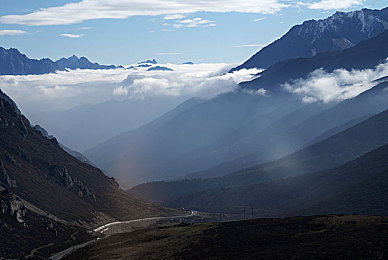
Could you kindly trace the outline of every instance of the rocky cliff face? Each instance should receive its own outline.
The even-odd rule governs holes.
[[[11,191],[0,186],[0,213],[4,215],[5,214],[9,215],[17,220],[17,222],[22,223],[24,222],[23,217],[24,217],[26,213],[26,209],[25,205],[21,202],[19,198],[16,197],[14,193],[11,192]],[[0,225],[7,226],[6,222],[0,220]]]

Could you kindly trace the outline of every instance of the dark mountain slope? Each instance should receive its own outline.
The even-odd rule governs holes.
[[[341,165],[385,144],[388,143],[388,110],[349,129],[320,142],[295,153],[273,162],[250,168],[230,174],[218,178],[175,181],[176,182],[157,182],[136,186],[128,192],[134,196],[148,200],[159,200],[164,201],[173,199],[193,193],[217,188],[244,185],[279,179],[291,176],[299,175],[332,168]]]
[[[356,45],[361,41],[375,36],[381,33],[388,28],[388,8],[380,10],[374,10],[364,9],[347,13],[343,12],[338,12],[326,19],[305,21],[302,25],[293,26],[290,31],[278,40],[272,43],[257,53],[243,64],[237,67],[236,69],[259,67],[257,68],[266,68],[278,62],[290,59],[302,57],[311,57],[319,53],[333,51],[343,50]]]
[[[6,187],[23,200],[50,214],[65,221],[88,226],[92,226],[115,219],[133,219],[145,216],[153,216],[165,213],[165,209],[140,201],[129,196],[119,188],[117,183],[112,179],[105,176],[100,170],[78,160],[67,153],[60,147],[55,139],[48,139],[41,134],[41,132],[31,127],[27,119],[16,111],[16,107],[4,98],[0,98],[0,158],[2,169],[8,174],[1,181]]]
[[[368,214],[388,214],[388,205],[384,205],[388,192],[385,186],[388,166],[388,144],[340,167],[331,170],[288,178],[273,182],[266,182],[258,184],[212,190],[180,198],[169,203],[169,205],[218,212],[238,213],[242,206],[253,206],[261,216],[270,215],[282,216],[291,214],[306,207],[331,198],[336,195],[337,201],[332,200],[325,203],[327,213],[341,213],[345,210],[357,214],[363,213]],[[304,214],[315,214],[305,209]],[[343,203],[352,199],[353,203]],[[380,207],[375,207],[377,202]],[[370,199],[370,203],[366,202]]]
[[[63,58],[55,62],[49,59],[44,59],[38,60],[29,58],[25,55],[20,53],[17,49],[5,49],[0,46],[0,75],[17,75],[40,74],[53,73],[58,70],[73,69],[113,69],[117,67],[113,65],[106,66],[95,63],[91,63],[87,58],[83,57],[79,58],[74,55],[68,58]]]
[[[10,191],[5,189],[0,185],[0,250],[0,257],[3,259],[23,259],[28,256],[34,259],[46,259],[52,254],[71,246],[91,240],[92,236],[86,232],[83,228],[67,225],[53,220],[47,217],[38,214],[26,208],[22,202]]]
[[[388,195],[388,169],[374,177],[361,182],[347,190],[322,201],[312,206],[307,207],[302,210],[295,212],[295,214],[326,214],[332,212],[337,212],[343,214],[349,213],[352,214],[358,213],[359,214],[387,215]]]
[[[293,59],[277,63],[261,73],[259,78],[249,82],[245,82],[240,84],[242,88],[255,89],[259,89],[263,88],[275,93],[281,92],[285,91],[281,85],[296,79],[305,78],[313,71],[322,68],[329,72],[339,68],[348,69],[361,69],[372,68],[385,61],[388,56],[388,31],[384,31],[384,32],[373,38],[363,41],[354,47],[342,51],[322,53],[310,58],[301,58]]]

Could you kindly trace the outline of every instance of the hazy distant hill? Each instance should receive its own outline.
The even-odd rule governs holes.
[[[388,110],[340,133],[279,160],[232,173],[218,178],[204,179],[184,180],[172,182],[157,182],[139,185],[130,190],[130,194],[147,200],[162,201],[175,200],[180,201],[179,197],[186,196],[190,197],[187,201],[195,198],[195,193],[212,189],[216,190],[226,187],[238,186],[271,181],[293,176],[305,174],[337,167],[387,143],[388,143]]]
[[[164,179],[180,177],[191,172],[196,169],[205,169],[211,166],[212,158],[208,158],[207,164],[186,163],[184,171],[180,166],[181,161],[175,159],[181,155],[202,147],[207,146],[222,137],[241,128],[247,123],[254,119],[259,123],[253,130],[261,130],[290,111],[295,109],[302,104],[297,98],[282,101],[282,96],[278,99],[238,92],[219,96],[213,99],[182,110],[178,105],[178,112],[171,116],[162,117],[154,122],[163,120],[163,124],[156,125],[152,122],[132,131],[124,133],[86,151],[85,155],[100,167],[122,181],[123,184],[134,185],[147,181],[158,179]]]
[[[334,214],[350,213],[355,214],[382,215],[388,214],[387,198],[388,194],[387,184],[388,164],[388,144],[340,167],[329,170],[271,182],[266,182],[250,185],[211,190],[181,198],[166,204],[178,207],[184,207],[214,212],[222,212],[237,213],[241,212],[241,206],[251,206],[255,208],[258,216],[284,216],[306,214],[310,215],[319,213]],[[347,148],[353,148],[350,143]]]
[[[124,132],[137,128],[155,119],[185,100],[185,98],[173,97],[147,97],[143,99],[112,100],[97,104],[90,104],[78,106],[64,111],[56,111],[44,112],[28,115],[32,123],[41,125],[57,138],[60,142],[71,148],[82,152]]]
[[[234,171],[256,165],[269,160],[279,158],[301,148],[325,139],[357,124],[373,115],[388,109],[388,93],[386,89],[388,86],[388,82],[383,82],[378,84],[373,88],[365,92],[354,98],[346,100],[332,107],[327,108],[315,114],[309,115],[310,111],[310,107],[305,107],[298,110],[281,119],[263,131],[238,143],[233,147],[234,151],[240,151],[240,154],[246,154],[234,160],[224,162],[207,170],[192,173],[187,177],[194,178],[205,178],[221,176]],[[210,155],[201,151],[202,156],[220,156],[220,154],[230,154],[232,150],[221,147]],[[307,116],[305,120],[300,120],[299,123],[293,123],[292,120],[299,122],[295,119],[304,115]],[[317,109],[314,105],[311,109]]]

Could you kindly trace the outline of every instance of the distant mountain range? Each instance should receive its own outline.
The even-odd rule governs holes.
[[[148,68],[147,71],[173,71],[173,69],[163,66],[158,66],[157,63],[156,59],[151,59],[153,60],[148,60],[141,62],[140,61],[137,65],[133,65],[129,67],[127,68],[129,69],[146,68]]]
[[[167,67],[161,66],[154,66],[156,67],[152,67],[148,69],[146,70],[148,71],[173,71],[173,69]]]
[[[16,49],[5,49],[0,46],[0,75],[18,75],[39,74],[54,73],[55,71],[69,69],[113,69],[118,67],[112,65],[102,65],[95,63],[90,62],[87,58],[83,57],[79,58],[74,55],[68,58],[62,58],[55,62],[49,59],[44,59],[38,60],[29,58],[25,55],[21,53]]]
[[[358,11],[348,12],[338,12],[326,19],[320,20],[310,20],[305,22],[301,25],[297,25],[293,27],[282,37],[261,50],[243,64],[233,70],[238,70],[244,68],[267,68],[278,62],[301,57],[311,57],[323,52],[336,51],[343,50],[356,45],[362,41],[378,35],[388,28],[388,7],[381,10],[362,9]]]
[[[153,60],[148,60],[137,63],[139,64],[151,64],[156,65],[157,63],[156,59],[151,59]]]

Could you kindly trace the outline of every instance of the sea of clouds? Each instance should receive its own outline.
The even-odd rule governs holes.
[[[234,66],[227,64],[217,63],[219,64],[201,64],[187,65],[165,64],[159,65],[173,69],[173,71],[147,71],[147,68],[141,68],[129,69],[123,68],[108,70],[71,70],[42,75],[0,76],[0,88],[12,98],[27,115],[35,114],[40,112],[61,111],[85,104],[97,104],[112,100],[139,99],[162,96],[186,98],[196,97],[204,99],[208,99],[220,94],[233,91],[238,87],[238,83],[251,80],[261,71],[257,69],[245,69],[231,73],[227,72]],[[358,70],[352,70],[338,69],[332,72],[328,72],[322,69],[318,69],[304,78],[285,83],[283,87],[288,91],[301,96],[302,100],[307,103],[316,102],[337,102],[354,97],[376,85],[375,80],[388,75],[388,60],[372,69]],[[265,89],[261,89],[257,94],[265,95]]]
[[[232,73],[227,73],[232,66],[227,64],[203,64],[185,65],[165,64],[159,66],[166,66],[174,71],[149,71],[145,68],[127,69],[123,68],[108,70],[71,70],[42,75],[0,76],[0,88],[11,97],[26,114],[35,114],[41,112],[57,111],[66,110],[76,106],[101,103],[114,99],[143,99],[149,96],[196,97],[207,99],[223,93],[235,90],[238,83],[252,79],[259,71],[258,69],[242,70]]]

